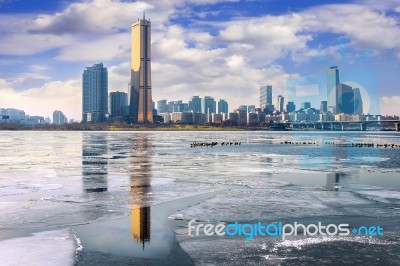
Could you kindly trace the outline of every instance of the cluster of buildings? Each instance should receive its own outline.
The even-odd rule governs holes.
[[[31,116],[26,114],[24,110],[21,110],[13,108],[0,108],[0,123],[7,123],[25,125],[47,125],[54,124],[59,125],[68,123],[74,120],[68,120],[66,116],[62,112],[57,110],[53,112],[53,120],[50,119],[50,117],[45,118],[41,116]]]

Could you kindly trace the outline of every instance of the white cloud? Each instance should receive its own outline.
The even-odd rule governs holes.
[[[63,47],[55,58],[56,59],[62,61],[91,61],[98,62],[96,61],[115,60],[122,60],[126,59],[129,55],[130,51],[130,33],[119,33],[117,34],[109,35],[105,38],[101,38],[93,40],[83,40],[74,43],[68,46]]]
[[[304,29],[309,31],[320,32],[328,32],[332,33],[343,34],[349,38],[355,47],[367,49],[378,49],[376,50],[387,49],[400,48],[400,30],[398,22],[395,18],[388,16],[381,12],[369,8],[365,5],[355,4],[337,4],[333,5],[327,5],[313,8],[302,13],[304,22]]]
[[[400,116],[400,96],[393,96],[387,97],[389,96],[382,96],[384,97],[380,97],[380,100],[381,114],[386,115],[396,115]]]
[[[50,49],[57,48],[69,45],[73,43],[74,38],[70,36],[60,36],[45,34],[14,34],[12,35],[4,35],[0,37],[0,54],[9,55],[28,55],[43,52]]]
[[[81,84],[79,80],[55,81],[45,83],[42,87],[29,89],[22,92],[18,92],[13,89],[11,84],[3,79],[0,79],[0,106],[3,108],[15,108],[24,110],[28,115],[38,115],[52,117],[53,110],[62,110],[68,118],[72,118],[81,119],[81,104],[76,104],[81,102]]]
[[[153,6],[144,2],[139,1],[133,3],[129,2],[106,0],[87,0],[87,1],[72,3],[66,9],[59,13],[48,15],[46,14],[40,15],[34,20],[30,30],[35,32],[39,32],[59,34],[72,33],[74,34],[82,32],[87,33],[115,33],[122,29],[127,30],[134,17],[140,17],[145,10],[153,9]]]

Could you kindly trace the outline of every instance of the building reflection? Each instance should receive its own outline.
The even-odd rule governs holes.
[[[151,152],[152,146],[151,139],[147,136],[139,136],[134,139],[132,145],[133,155],[131,163],[133,167],[130,174],[131,192],[131,199],[133,202],[131,213],[131,235],[134,240],[142,244],[144,249],[146,243],[150,242],[151,234],[151,213],[149,194],[151,191]]]
[[[326,189],[329,191],[335,191],[339,190],[339,186],[340,180],[348,176],[347,174],[341,173],[328,173],[326,179]]]
[[[105,135],[91,132],[84,132],[82,142],[82,173],[83,191],[88,193],[93,192],[102,192],[108,190],[108,162],[107,155],[108,149],[107,145],[108,145],[107,139]]]

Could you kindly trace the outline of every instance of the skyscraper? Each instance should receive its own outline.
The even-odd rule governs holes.
[[[309,102],[302,102],[301,105],[301,109],[307,109],[311,108],[311,103]]]
[[[342,83],[337,84],[337,103],[336,112],[337,114],[341,113],[350,114],[354,114],[354,93],[352,87]]]
[[[338,102],[337,87],[340,82],[339,79],[339,70],[337,66],[333,66],[329,68],[328,68],[326,72],[327,89],[328,109],[330,111],[334,114],[338,113],[336,109],[338,104]]]
[[[209,114],[216,113],[216,103],[213,97],[209,96],[205,96],[202,100],[202,110],[201,110],[203,114]]]
[[[132,24],[131,37],[131,42],[132,46],[131,51],[131,64],[130,107],[130,120],[134,123],[142,123],[144,124],[153,123],[152,103],[151,66],[151,21],[144,18]]]
[[[321,101],[320,108],[320,113],[323,114],[327,114],[328,112],[328,106],[327,101]]]
[[[82,111],[83,113],[82,118],[83,122],[92,122],[97,123],[106,121],[106,117],[105,117],[108,112],[108,75],[107,68],[105,68],[101,62],[85,69],[83,73],[82,85],[83,91],[82,95],[83,99],[82,104]]]
[[[68,123],[68,120],[65,115],[64,115],[62,111],[59,111],[57,110],[53,112],[53,124],[59,125]]]
[[[189,110],[193,111],[195,113],[201,113],[201,98],[198,96],[195,96],[191,97],[191,98],[189,102]]]
[[[286,105],[287,112],[295,112],[296,108],[296,104],[295,106],[294,102],[288,102],[287,107]]]
[[[250,113],[254,108],[255,110],[255,106],[253,105],[248,105],[247,108],[247,113]]]
[[[221,98],[218,102],[218,111],[219,115],[221,113],[228,113],[228,105],[227,101],[226,101],[222,99]]]
[[[359,88],[355,88],[353,89],[354,97],[354,114],[359,114],[359,115],[363,114],[363,101],[361,95],[360,90]]]
[[[272,105],[272,87],[271,85],[267,85],[265,86],[261,86],[260,89],[260,108],[265,109],[267,105],[268,106]]]
[[[157,103],[157,108],[158,114],[162,113],[166,113],[167,111],[167,100],[159,100]]]
[[[112,117],[123,116],[128,115],[125,113],[125,109],[128,104],[128,100],[127,93],[116,91],[118,92],[114,92],[110,93],[110,114]]]
[[[284,97],[282,95],[278,95],[277,98],[277,111],[282,112],[284,112]]]

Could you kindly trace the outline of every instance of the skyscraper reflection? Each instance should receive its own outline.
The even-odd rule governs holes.
[[[132,164],[134,167],[130,173],[131,191],[131,199],[133,202],[131,213],[131,236],[136,241],[142,243],[144,250],[146,242],[150,242],[151,232],[151,215],[150,200],[147,193],[151,192],[151,150],[152,146],[151,139],[147,136],[139,136],[132,141],[132,149],[134,154],[132,158]]]
[[[346,177],[348,177],[348,175],[344,173],[329,173],[327,174],[326,183],[326,189],[329,191],[335,191],[339,190],[339,186],[340,180]]]
[[[84,132],[82,142],[82,176],[83,188],[84,192],[102,192],[108,190],[108,161],[107,156],[108,149],[107,145],[108,145],[107,139],[105,135],[91,132]]]

